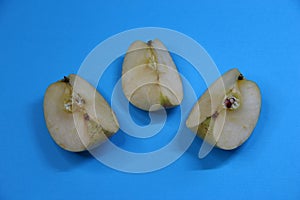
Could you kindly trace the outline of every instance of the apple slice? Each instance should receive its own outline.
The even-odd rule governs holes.
[[[113,112],[108,104],[102,96],[97,92],[95,88],[83,79],[76,75],[72,74],[64,78],[64,79],[50,85],[47,90],[44,97],[44,114],[47,126],[51,136],[59,146],[69,151],[78,152],[93,148],[100,144],[119,130],[118,122]]]
[[[207,142],[222,149],[229,150],[234,149],[243,144],[248,139],[256,125],[260,113],[261,103],[261,95],[258,86],[253,82],[245,79],[238,69],[232,69],[226,73],[210,86],[208,90],[203,95],[195,105],[190,114],[186,122],[186,126]]]
[[[151,110],[152,111],[160,109],[161,106],[167,108],[179,105],[183,98],[183,94],[182,83],[176,67],[168,51],[161,41],[157,39],[145,43],[141,41],[134,41],[129,48],[124,59],[122,71],[122,88],[127,99],[134,105],[139,108],[147,111]]]

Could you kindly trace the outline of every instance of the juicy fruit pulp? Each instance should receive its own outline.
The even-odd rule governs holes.
[[[115,115],[103,97],[97,92],[95,88],[83,79],[76,75],[72,74],[70,76],[66,77],[62,80],[52,84],[49,86],[45,94],[44,101],[44,113],[47,126],[50,133],[55,142],[64,149],[75,152],[83,151],[95,147],[100,144],[113,134],[118,131],[119,126]]]
[[[254,82],[245,79],[239,71],[238,69],[232,69],[219,78],[216,82],[212,84],[195,105],[190,114],[186,122],[186,124],[190,129],[207,142],[222,149],[228,150],[236,148],[245,142],[251,134],[257,122],[259,116],[261,105],[261,99],[260,90]]]
[[[152,111],[160,109],[161,107],[169,108],[180,104],[183,98],[183,94],[182,83],[176,67],[166,47],[157,39],[145,43],[141,41],[134,41],[129,48],[124,59],[122,71],[122,88],[127,99],[134,105],[139,108],[147,111],[151,110]]]

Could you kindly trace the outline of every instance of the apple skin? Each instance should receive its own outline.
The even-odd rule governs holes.
[[[59,146],[66,150],[73,152],[79,152],[94,148],[107,140],[107,138],[111,136],[118,131],[119,125],[116,116],[104,98],[97,92],[95,88],[86,81],[75,74],[71,74],[63,79],[50,85],[47,89],[44,98],[44,115],[47,127],[52,138]]]
[[[212,84],[209,88],[200,98],[193,108],[186,122],[186,126],[189,128],[201,138],[212,145],[225,150],[231,150],[240,146],[249,138],[255,127],[259,117],[261,108],[261,94],[257,84],[252,81],[246,80],[244,76],[240,73],[238,69],[232,69],[227,72]]]
[[[173,61],[167,49],[161,41],[157,39],[146,43],[138,40],[132,43],[129,48],[124,59],[122,70],[122,85],[123,91],[127,99],[135,106],[146,111],[153,111],[161,109],[162,107],[167,108],[173,107],[179,105],[183,98],[183,91],[181,78]]]

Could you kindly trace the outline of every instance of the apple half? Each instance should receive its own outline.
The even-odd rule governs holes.
[[[78,76],[73,74],[63,79],[50,85],[47,89],[44,98],[44,114],[47,126],[51,136],[58,145],[67,151],[78,152],[94,148],[118,131],[119,127],[118,122],[113,111],[103,97],[97,92],[95,88],[86,81]]]
[[[148,110],[154,111],[159,109],[162,107],[168,108],[179,105],[183,98],[182,81],[175,65],[167,49],[161,41],[157,39],[146,43],[138,40],[132,43],[129,48],[124,59],[122,70],[122,88],[127,99],[135,106],[143,110],[150,111]]]
[[[226,150],[231,150],[236,148],[244,143],[248,139],[256,125],[260,113],[261,105],[261,96],[260,91],[256,83],[245,79],[245,77],[240,73],[238,69],[232,69],[226,73],[211,85],[209,88],[198,101],[193,108],[186,122],[186,126],[207,142],[220,148]]]

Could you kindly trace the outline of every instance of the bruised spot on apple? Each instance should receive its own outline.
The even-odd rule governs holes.
[[[50,85],[45,93],[44,102],[44,114],[47,126],[51,136],[58,145],[69,151],[78,152],[93,148],[99,145],[119,130],[119,125],[114,113],[103,97],[97,92],[95,88],[86,81],[77,75],[72,74],[67,77],[64,77],[64,79]]]
[[[205,141],[222,149],[227,150],[234,149],[243,144],[248,139],[256,125],[260,113],[261,105],[261,96],[260,91],[256,83],[245,79],[238,69],[232,69],[226,73],[210,86],[209,88],[198,101],[193,108],[186,122],[187,127],[189,128]]]
[[[122,85],[123,91],[127,99],[135,106],[143,110],[150,111],[154,111],[162,108],[163,107],[168,108],[176,106],[180,104],[183,98],[183,91],[181,78],[173,61],[167,49],[161,41],[157,39],[151,40],[146,43],[138,40],[132,43],[129,48],[124,59],[122,70]]]

